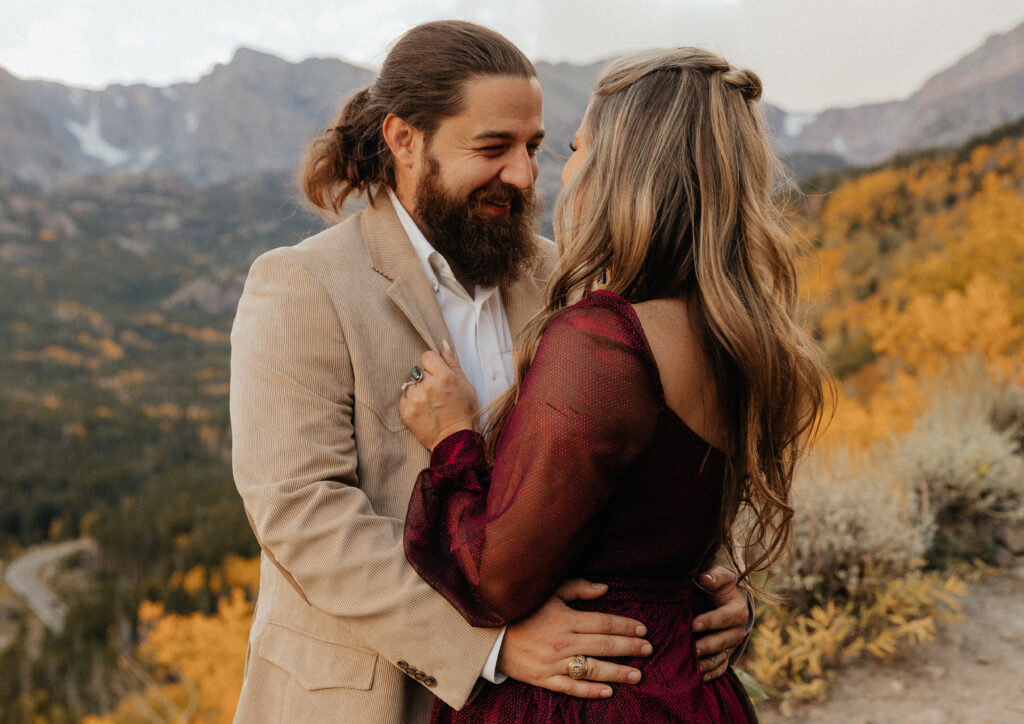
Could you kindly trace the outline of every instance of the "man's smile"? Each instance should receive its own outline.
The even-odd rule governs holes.
[[[511,212],[511,202],[502,202],[486,201],[482,203],[483,209],[489,213],[496,216],[508,216]]]

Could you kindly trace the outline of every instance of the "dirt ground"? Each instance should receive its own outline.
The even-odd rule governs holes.
[[[934,640],[927,646],[915,648],[886,662],[864,661],[842,670],[833,682],[827,701],[801,707],[787,719],[763,706],[758,707],[764,724],[807,724],[819,722],[861,724],[997,724],[1024,723],[1024,566],[1014,571],[989,575],[969,584],[969,593],[962,601],[963,621],[941,625]]]

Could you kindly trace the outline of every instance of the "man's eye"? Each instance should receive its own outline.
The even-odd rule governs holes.
[[[536,156],[539,150],[539,145],[530,145],[526,148],[528,149],[528,153],[531,157]]]
[[[572,142],[568,143],[570,149],[574,154],[577,150],[576,145]]]

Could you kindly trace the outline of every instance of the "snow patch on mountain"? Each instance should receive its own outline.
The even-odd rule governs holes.
[[[152,146],[146,148],[141,151],[131,165],[132,170],[144,170],[150,168],[162,152],[162,148],[158,146]]]
[[[99,160],[109,167],[121,165],[131,158],[130,153],[110,143],[103,137],[98,109],[94,106],[90,111],[87,124],[83,124],[70,120],[65,122],[65,127],[77,140],[83,154]]]
[[[785,116],[784,124],[784,128],[787,135],[793,139],[800,136],[804,127],[814,122],[818,116],[817,114],[793,114]]]

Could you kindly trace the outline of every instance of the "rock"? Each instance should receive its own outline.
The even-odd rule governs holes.
[[[1001,527],[997,534],[997,539],[1002,549],[1007,551],[1015,556],[1024,554],[1024,518],[1010,519]]]

